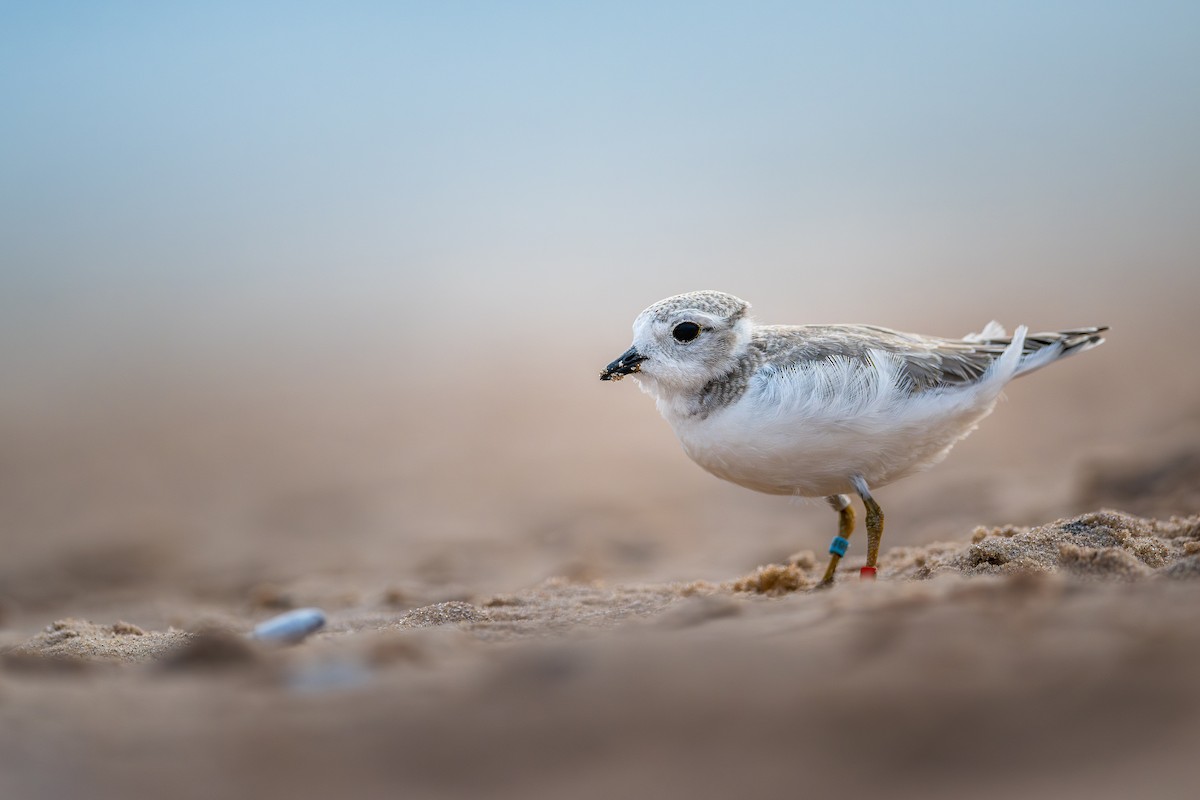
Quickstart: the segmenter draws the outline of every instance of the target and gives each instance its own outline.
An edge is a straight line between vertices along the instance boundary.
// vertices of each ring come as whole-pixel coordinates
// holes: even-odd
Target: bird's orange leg
[[[884,524],[884,516],[882,510],[871,494],[865,480],[856,475],[851,481],[863,501],[866,511],[866,523],[868,542],[867,562],[860,572],[860,577],[865,580],[874,580],[877,569],[877,561]]]
[[[848,495],[833,495],[826,498],[827,502],[839,513],[839,526],[838,533],[830,547],[830,560],[823,578],[817,588],[832,586],[834,582],[834,577],[838,564],[848,548],[849,538],[853,532],[855,525],[855,515]]]

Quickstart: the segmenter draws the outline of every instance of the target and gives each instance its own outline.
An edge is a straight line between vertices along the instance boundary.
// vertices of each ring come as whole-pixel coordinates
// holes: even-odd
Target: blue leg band
[[[828,553],[841,557],[845,555],[849,546],[849,542],[847,538],[840,536],[836,536],[832,541]]]

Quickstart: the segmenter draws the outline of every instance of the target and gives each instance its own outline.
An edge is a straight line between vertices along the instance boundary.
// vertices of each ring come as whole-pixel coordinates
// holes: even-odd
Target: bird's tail
[[[1062,358],[1094,348],[1105,341],[1103,334],[1109,326],[1096,326],[1059,331],[1026,334],[1022,345],[1021,356],[1013,377],[1030,373]],[[999,347],[1006,347],[1012,343],[1014,337],[1006,336],[1003,328],[993,321],[979,334],[973,334],[966,340]]]

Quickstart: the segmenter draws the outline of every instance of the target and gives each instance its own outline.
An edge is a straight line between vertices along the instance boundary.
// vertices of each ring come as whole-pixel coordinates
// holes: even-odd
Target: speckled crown
[[[732,322],[742,317],[751,308],[749,303],[735,296],[718,291],[704,290],[676,295],[657,302],[642,311],[643,315],[650,315],[660,319],[666,319],[680,310],[695,310],[723,318]]]

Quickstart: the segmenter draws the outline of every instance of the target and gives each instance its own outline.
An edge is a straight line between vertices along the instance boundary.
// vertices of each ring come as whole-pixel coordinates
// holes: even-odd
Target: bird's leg
[[[838,534],[830,545],[830,560],[823,578],[818,587],[832,586],[834,580],[834,575],[838,564],[848,548],[850,538],[855,526],[855,517],[850,498],[846,495],[831,495],[825,499],[829,504],[839,515],[839,525]]]
[[[860,572],[860,578],[864,580],[872,580],[876,577],[878,555],[884,524],[884,516],[881,508],[872,496],[864,479],[860,476],[854,476],[851,481],[855,489],[860,496],[866,509],[866,523],[868,542],[867,562]]]

